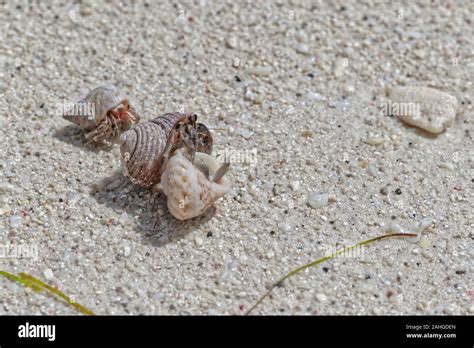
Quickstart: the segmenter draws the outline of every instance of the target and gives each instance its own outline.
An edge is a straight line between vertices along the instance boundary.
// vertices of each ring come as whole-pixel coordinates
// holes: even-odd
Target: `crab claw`
[[[126,118],[130,125],[139,123],[140,119],[140,117],[133,106],[129,104],[128,100],[126,100],[123,102],[126,113]]]

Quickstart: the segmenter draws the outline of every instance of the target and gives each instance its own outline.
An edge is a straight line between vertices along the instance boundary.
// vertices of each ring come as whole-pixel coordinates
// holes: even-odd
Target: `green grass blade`
[[[10,279],[10,280],[18,282],[28,287],[33,289],[36,292],[38,292],[42,290],[41,288],[34,284],[26,280],[14,275],[4,271],[0,271],[0,275],[2,275]]]
[[[390,234],[383,235],[376,237],[363,241],[351,246],[342,248],[336,251],[332,254],[319,259],[299,267],[291,271],[282,277],[278,280],[270,287],[268,291],[263,294],[258,300],[244,315],[249,315],[265,298],[269,296],[273,289],[278,286],[284,281],[288,278],[306,269],[324,262],[329,260],[343,253],[361,246],[370,244],[376,241],[391,237],[417,237],[417,234],[407,233],[392,233]]]
[[[56,295],[64,300],[69,304],[74,307],[79,311],[87,315],[95,315],[92,311],[85,307],[74,301],[62,292],[56,288],[52,287],[38,279],[35,278],[27,274],[22,272],[23,273],[19,273],[20,277],[29,281],[39,287],[43,288],[48,291]]]
[[[45,290],[47,293],[55,295],[66,301],[69,304],[82,313],[88,315],[95,315],[92,311],[85,307],[77,303],[70,298],[59,290],[46,284],[40,280],[33,277],[25,273],[21,273],[17,276],[10,273],[4,271],[0,271],[0,275],[2,275],[13,281],[18,282],[32,289],[36,292],[41,292],[39,291]]]

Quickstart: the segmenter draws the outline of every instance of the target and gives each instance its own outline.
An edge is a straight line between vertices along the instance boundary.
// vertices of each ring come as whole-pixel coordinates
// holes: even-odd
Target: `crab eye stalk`
[[[189,117],[189,120],[192,125],[196,125],[195,124],[197,120],[197,118],[198,118],[196,113],[192,113]]]

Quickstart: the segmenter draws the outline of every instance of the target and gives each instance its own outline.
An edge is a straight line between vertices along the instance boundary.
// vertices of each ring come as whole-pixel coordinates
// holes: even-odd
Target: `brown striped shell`
[[[78,125],[83,129],[88,131],[85,136],[90,141],[96,141],[109,140],[117,137],[126,130],[130,129],[131,125],[139,122],[140,118],[126,98],[122,97],[117,88],[112,85],[106,85],[95,88],[69,110],[63,114],[63,118]]]
[[[126,176],[134,183],[144,187],[151,187],[160,182],[161,173],[164,169],[162,166],[163,155],[172,129],[179,123],[189,123],[189,117],[194,114],[179,113],[175,112],[162,115],[148,122],[142,123],[124,133],[121,137],[121,146],[122,172]]]

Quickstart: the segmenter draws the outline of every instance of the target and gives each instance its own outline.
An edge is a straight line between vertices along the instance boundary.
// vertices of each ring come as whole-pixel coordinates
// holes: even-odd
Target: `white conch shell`
[[[216,173],[219,168],[218,163],[210,156],[204,153],[199,152],[195,153],[195,165],[185,156],[182,149],[178,149],[169,160],[163,173],[161,179],[161,185],[163,190],[167,197],[167,205],[170,212],[173,216],[180,220],[189,219],[200,215],[213,205],[214,202],[229,192],[231,188],[230,184],[226,182],[221,178],[215,182],[210,179]],[[204,170],[206,174],[201,171]]]

